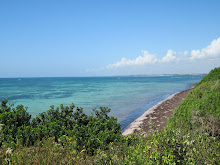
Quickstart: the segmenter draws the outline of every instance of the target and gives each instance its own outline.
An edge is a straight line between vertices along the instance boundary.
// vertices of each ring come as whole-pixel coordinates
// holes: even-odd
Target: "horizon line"
[[[120,75],[104,76],[42,76],[30,77],[26,76],[22,77],[0,77],[0,79],[9,78],[19,78],[17,79],[22,78],[85,78],[100,77],[136,77],[134,76],[139,77],[147,77],[154,76],[152,77],[159,76],[157,77],[164,76],[183,76],[198,75],[205,75],[209,73],[185,73],[183,74],[138,74],[124,75]]]

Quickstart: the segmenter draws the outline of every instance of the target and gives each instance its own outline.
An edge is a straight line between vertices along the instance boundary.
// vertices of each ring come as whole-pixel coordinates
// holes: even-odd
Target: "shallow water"
[[[195,83],[197,83],[204,76],[161,76],[157,77],[86,77],[76,78],[78,77],[68,78],[0,78],[0,99],[7,98],[11,102],[15,102],[15,105],[22,104],[28,107],[28,111],[32,116],[36,116],[39,113],[49,109],[50,105],[59,106],[60,104],[69,105],[73,102],[77,107],[83,107],[85,113],[90,114],[93,108],[97,108],[101,106],[106,106],[111,108],[110,115],[117,117],[123,128],[124,128],[148,109],[159,102],[173,94],[189,88]]]

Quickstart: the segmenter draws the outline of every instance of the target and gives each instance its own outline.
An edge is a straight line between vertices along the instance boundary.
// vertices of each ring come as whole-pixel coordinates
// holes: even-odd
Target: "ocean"
[[[199,82],[203,76],[201,75],[189,75],[185,76],[175,76],[141,77],[129,76],[131,77],[86,77],[44,78],[0,78],[0,99],[4,99],[7,98],[10,103],[15,103],[15,106],[21,104],[28,108],[28,112],[34,117],[40,113],[49,109],[50,105],[59,106],[60,104],[69,105],[73,102],[78,107],[82,107],[86,114],[91,114],[92,109],[106,106],[112,109],[109,115],[119,118],[118,120],[121,124],[122,128],[124,128],[131,122],[144,113],[145,111],[159,102],[178,92],[192,87],[193,84]]]

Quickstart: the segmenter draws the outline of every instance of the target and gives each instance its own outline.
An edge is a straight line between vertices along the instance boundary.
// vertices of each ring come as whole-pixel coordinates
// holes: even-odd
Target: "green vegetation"
[[[7,100],[2,100],[0,108],[0,164],[97,164],[220,164],[220,67],[213,70],[199,82],[175,111],[173,117],[169,119],[168,124],[163,131],[154,130],[153,134],[147,135],[136,135],[122,136],[120,126],[116,118],[107,116],[111,110],[103,106],[99,111],[95,109],[93,114],[89,116],[85,115],[82,108],[78,108],[74,111],[74,104],[68,107],[62,105],[55,109],[52,105],[48,111],[40,114],[32,120],[26,109],[21,104],[14,109],[13,105],[8,105]]]
[[[31,117],[23,106],[19,104],[16,108],[13,108],[13,105],[7,106],[7,100],[2,100],[0,108],[0,122],[2,125],[0,144],[6,147],[10,147],[14,148],[16,145],[21,146],[35,146],[44,139],[47,138],[53,137],[55,142],[61,141],[67,137],[71,138],[73,142],[77,151],[80,151],[85,149],[88,154],[92,155],[95,149],[102,147],[104,150],[109,143],[117,140],[121,138],[121,130],[120,125],[115,117],[110,117],[107,115],[110,111],[110,109],[106,107],[101,107],[99,111],[94,108],[94,115],[90,116],[85,115],[82,108],[77,108],[76,111],[73,111],[75,105],[67,106],[60,105],[60,108],[54,109],[54,105],[46,112],[41,113],[30,122]]]
[[[216,69],[211,70],[211,72],[207,75],[204,77],[203,78],[197,85],[199,85],[205,82],[215,81],[216,80],[220,80],[220,72],[219,74],[220,70],[219,68],[214,68]]]

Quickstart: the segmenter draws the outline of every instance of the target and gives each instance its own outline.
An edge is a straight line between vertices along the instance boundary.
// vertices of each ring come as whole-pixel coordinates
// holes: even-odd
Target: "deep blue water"
[[[15,102],[15,105],[22,104],[28,107],[28,111],[32,116],[36,116],[39,113],[49,109],[50,105],[59,106],[60,104],[69,105],[73,102],[77,107],[83,107],[85,113],[90,114],[93,108],[98,108],[101,106],[106,106],[111,108],[110,115],[117,117],[123,128],[124,128],[148,109],[169,96],[173,94],[189,88],[195,83],[197,83],[204,76],[160,76],[158,77],[84,77],[76,78],[78,77],[68,78],[0,78],[0,99],[7,98],[11,102]]]

